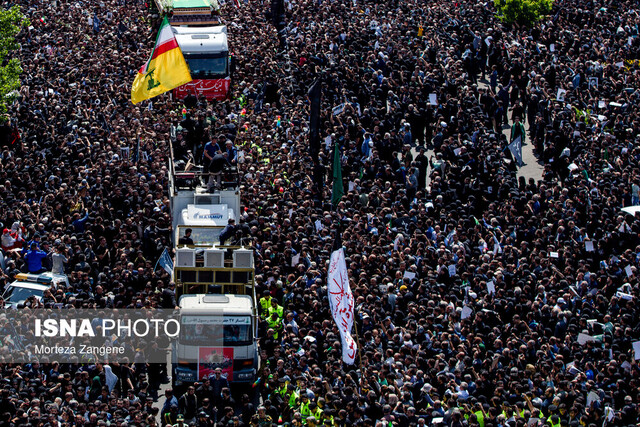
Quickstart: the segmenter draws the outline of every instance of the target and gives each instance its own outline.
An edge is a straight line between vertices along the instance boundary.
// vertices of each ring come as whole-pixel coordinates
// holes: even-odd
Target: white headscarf
[[[117,382],[118,378],[113,372],[111,366],[107,365],[104,366],[105,371],[105,375],[107,386],[109,390],[110,394]]]

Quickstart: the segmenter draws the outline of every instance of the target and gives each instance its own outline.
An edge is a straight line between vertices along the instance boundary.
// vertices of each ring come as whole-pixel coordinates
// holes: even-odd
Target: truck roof
[[[183,314],[213,314],[214,311],[219,310],[219,313],[226,315],[248,315],[252,314],[253,306],[253,300],[251,296],[247,295],[238,295],[228,294],[224,295],[212,294],[185,294],[180,297],[179,301],[179,305]]]
[[[216,53],[228,51],[228,43],[226,31],[226,26],[217,26],[215,27],[172,27],[176,39],[183,53]]]
[[[173,0],[173,6],[174,10],[184,8],[203,8],[210,9],[210,4],[209,0]]]

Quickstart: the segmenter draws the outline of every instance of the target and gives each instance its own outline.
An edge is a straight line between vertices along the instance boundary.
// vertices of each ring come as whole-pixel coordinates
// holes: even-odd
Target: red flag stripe
[[[152,60],[161,55],[169,51],[179,47],[179,46],[175,38],[173,38],[156,47],[150,60]]]

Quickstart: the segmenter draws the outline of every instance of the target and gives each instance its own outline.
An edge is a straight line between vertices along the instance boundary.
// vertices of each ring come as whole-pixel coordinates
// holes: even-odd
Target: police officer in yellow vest
[[[268,311],[269,318],[273,313],[276,313],[281,320],[284,317],[283,314],[283,307],[279,305],[276,299],[275,298],[271,298],[270,305]]]
[[[255,143],[252,143],[250,147],[253,152],[255,152],[255,159],[256,161],[259,160],[262,155],[262,149],[259,145],[254,142]]]
[[[267,319],[266,321],[267,321],[268,328],[273,329],[274,333],[273,338],[274,336],[274,340],[279,338],[279,332],[281,332],[283,328],[282,321],[278,316],[276,313],[272,313]]]
[[[287,389],[289,398],[288,400],[288,404],[291,409],[295,408],[298,404],[299,395],[295,389],[295,386],[292,384],[288,384]]]
[[[553,414],[547,419],[547,423],[548,423],[553,427],[561,427],[561,424],[559,416],[555,414]]]
[[[260,298],[259,303],[260,308],[261,312],[260,314],[262,319],[266,319],[268,317],[270,306],[271,308],[271,300],[273,299],[270,295],[269,291],[265,290],[264,292],[263,290],[263,297]]]
[[[277,399],[274,399],[275,395],[279,396],[278,399],[281,399],[282,402],[285,402],[287,399],[286,394],[287,396],[287,389],[288,381],[284,378],[279,378],[278,383],[279,381],[279,387],[275,390],[272,393],[269,397],[270,400],[274,401]]]
[[[300,415],[301,413],[303,423],[306,423],[306,420],[311,414],[310,404],[308,394],[305,392],[303,392],[300,397],[301,401],[299,409]]]
[[[473,413],[476,417],[477,421],[480,426],[480,427],[484,427],[485,426],[485,422],[484,420],[485,416],[483,408],[481,403],[477,402],[474,405],[473,409]]]
[[[335,421],[334,415],[333,414],[333,410],[329,409],[323,411],[323,422],[324,426],[328,427],[331,426],[336,426],[337,424]]]
[[[313,416],[319,423],[322,418],[323,414],[323,410],[319,408],[317,404],[315,402],[311,402],[309,405],[310,411],[312,416]]]

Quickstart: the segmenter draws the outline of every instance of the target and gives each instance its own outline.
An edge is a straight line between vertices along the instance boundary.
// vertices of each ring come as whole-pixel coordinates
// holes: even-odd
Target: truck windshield
[[[187,53],[183,54],[188,65],[193,79],[202,79],[223,78],[228,77],[228,52],[224,52],[215,54],[201,53],[195,54]]]
[[[202,246],[211,247],[212,243],[216,243],[219,242],[219,236],[223,229],[223,227],[213,227],[209,228],[205,227],[183,226],[179,226],[179,237],[184,237],[184,231],[188,228],[192,228],[191,238],[194,242],[194,246]]]
[[[182,345],[210,345],[240,346],[252,344],[253,340],[250,317],[232,316],[222,318],[219,316],[183,316],[182,320],[179,340]]]

